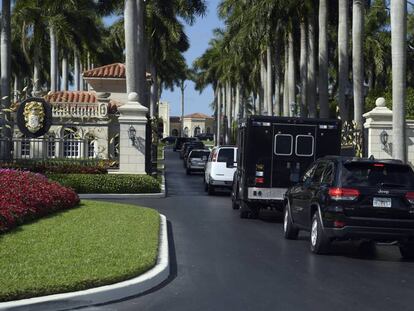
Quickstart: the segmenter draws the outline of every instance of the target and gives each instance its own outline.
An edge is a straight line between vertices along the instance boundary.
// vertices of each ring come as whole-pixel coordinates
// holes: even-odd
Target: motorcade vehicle
[[[191,145],[190,144],[190,142],[186,142],[184,143],[183,143],[179,152],[179,156],[181,160],[182,159],[184,158],[184,154],[186,150],[187,146]]]
[[[175,143],[173,147],[173,151],[181,150],[182,146],[185,142],[196,141],[198,140],[198,138],[192,137],[177,137],[175,141]]]
[[[193,141],[195,142],[190,142],[189,144],[185,146],[183,153],[183,163],[184,167],[186,167],[187,161],[188,156],[190,152],[194,149],[204,149],[204,143],[200,141]]]
[[[327,252],[332,241],[337,240],[360,240],[372,246],[377,242],[397,242],[402,256],[406,258],[414,258],[414,173],[409,165],[396,160],[382,160],[333,156],[318,159],[305,173],[298,184],[294,185],[285,193],[284,230],[285,239],[296,239],[300,230],[311,231],[310,248],[312,252],[319,254]]]
[[[210,154],[210,151],[205,149],[193,149],[189,154],[187,159],[186,166],[186,171],[187,175],[189,175],[193,172],[198,171],[204,171],[208,158]]]
[[[174,144],[177,138],[178,137],[172,136],[168,136],[168,137],[163,138],[162,137],[161,142],[171,145],[169,144]]]
[[[210,140],[210,141],[214,140],[214,134],[210,133],[201,133],[196,136],[199,140],[203,141]]]
[[[257,218],[261,209],[266,208],[274,209],[282,212],[284,207],[284,194],[288,188],[298,182],[301,175],[315,160],[326,155],[339,155],[341,150],[341,120],[315,119],[290,117],[252,116],[239,122],[237,147],[238,151],[237,172],[234,177],[232,196],[232,204],[235,209],[240,208],[240,218]]]
[[[205,190],[211,195],[215,193],[216,189],[232,189],[234,171],[235,173],[237,166],[237,147],[233,146],[215,146],[212,150],[208,159],[205,170],[204,179]]]

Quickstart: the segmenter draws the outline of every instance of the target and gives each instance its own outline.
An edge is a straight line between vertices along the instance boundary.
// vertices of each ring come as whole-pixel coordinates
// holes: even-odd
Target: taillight
[[[356,200],[360,194],[360,193],[357,189],[343,188],[329,188],[329,195],[333,201],[334,200],[338,201],[341,200],[346,200],[350,201],[352,200]]]
[[[345,227],[346,223],[345,225],[345,222],[337,220],[335,220],[334,223],[334,227],[337,228],[341,228]]]
[[[258,184],[264,184],[265,180],[263,177],[256,177],[255,179],[255,183]]]
[[[216,162],[217,161],[217,157],[218,153],[216,151],[214,154],[213,152],[212,161],[212,162]]]
[[[410,204],[414,205],[414,192],[407,192],[405,196],[407,200]]]

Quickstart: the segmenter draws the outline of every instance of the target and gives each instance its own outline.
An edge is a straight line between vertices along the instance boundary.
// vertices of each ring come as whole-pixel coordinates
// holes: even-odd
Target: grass
[[[160,221],[158,211],[135,206],[91,201],[83,201],[80,207],[54,215],[20,227],[6,234],[0,235],[0,301],[5,301],[65,292],[75,291],[122,281],[140,275],[154,266],[157,260]]]

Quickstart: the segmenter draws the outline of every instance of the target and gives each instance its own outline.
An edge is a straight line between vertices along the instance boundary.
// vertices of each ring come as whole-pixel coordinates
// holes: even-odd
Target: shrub
[[[31,220],[57,211],[74,207],[79,203],[79,197],[73,190],[63,187],[57,183],[51,182],[43,175],[6,169],[0,169],[0,184],[2,188],[0,195],[0,231],[6,231],[18,225]]]
[[[78,193],[156,193],[160,192],[161,187],[159,181],[152,177],[145,175],[132,175],[90,174],[87,175],[83,174],[48,174],[49,178],[56,181],[65,186],[73,188]]]
[[[46,160],[18,160],[11,162],[0,162],[0,167],[3,168],[17,169],[19,170],[28,171],[45,174],[49,173],[64,174],[70,173],[89,174],[106,174],[108,169],[117,165],[116,161],[106,160],[77,160],[51,159]]]

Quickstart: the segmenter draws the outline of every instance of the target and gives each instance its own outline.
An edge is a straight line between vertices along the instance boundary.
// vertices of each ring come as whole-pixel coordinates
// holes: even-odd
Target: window
[[[91,135],[87,135],[87,141],[86,139],[87,145],[87,152],[88,158],[94,158],[96,157],[95,142],[96,142],[95,138]]]
[[[177,137],[178,135],[178,130],[177,129],[173,129],[172,132],[172,136]]]
[[[26,138],[23,138],[21,142],[21,157],[30,157],[30,140]]]
[[[206,132],[207,134],[211,134],[211,128],[209,127],[207,127]]]
[[[56,143],[55,139],[56,137],[54,133],[48,135],[47,147],[48,153],[48,158],[55,158],[56,156]]]
[[[326,167],[326,163],[324,162],[319,162],[316,167],[314,173],[312,177],[312,182],[314,183],[318,183],[320,182],[324,171]]]
[[[289,134],[276,134],[275,137],[275,148],[274,153],[277,155],[288,156],[292,155],[293,151],[293,136]]]
[[[234,160],[234,149],[231,149],[228,148],[224,149],[220,149],[219,152],[217,162],[223,162],[227,163],[229,161]]]
[[[187,137],[188,137],[188,133],[189,131],[188,127],[185,127],[184,130],[184,136]]]
[[[335,172],[335,168],[333,163],[329,163],[331,164],[328,164],[322,178],[322,183],[329,185],[332,185],[333,181],[334,183]]]
[[[376,187],[380,184],[404,188],[414,188],[414,174],[409,166],[402,165],[375,163],[366,163],[356,162],[354,163],[348,163],[344,165],[341,178],[343,186],[357,186]]]
[[[79,137],[77,133],[77,129],[75,128],[68,128],[64,130],[64,157],[72,158],[76,158],[80,157],[80,142]]]
[[[194,136],[196,136],[200,134],[201,134],[201,130],[200,127],[197,126],[194,130]]]
[[[314,152],[314,137],[310,135],[297,135],[296,138],[296,155],[298,156],[305,157],[309,157],[313,156]]]

